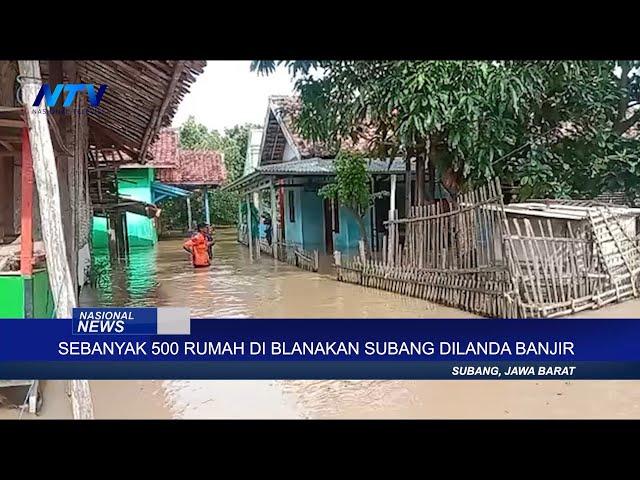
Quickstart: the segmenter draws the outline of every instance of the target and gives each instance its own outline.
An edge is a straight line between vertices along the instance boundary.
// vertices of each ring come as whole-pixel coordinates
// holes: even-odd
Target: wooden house
[[[0,252],[0,317],[47,316],[70,316],[70,307],[77,304],[78,291],[85,284],[91,263],[90,242],[92,217],[97,214],[109,219],[109,237],[120,247],[124,247],[122,229],[126,211],[145,212],[150,206],[134,199],[120,200],[114,185],[114,173],[126,157],[143,165],[150,157],[150,148],[160,128],[169,124],[178,104],[204,66],[203,61],[0,61]],[[72,107],[33,107],[33,99],[43,83],[108,85],[98,106],[89,106],[85,96],[78,94]]]

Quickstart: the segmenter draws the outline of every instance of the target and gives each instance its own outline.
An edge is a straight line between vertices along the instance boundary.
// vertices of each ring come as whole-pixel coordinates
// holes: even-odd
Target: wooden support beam
[[[4,146],[8,151],[13,152],[15,151],[15,149],[10,143],[6,141],[0,140],[0,145]]]
[[[60,204],[60,197],[55,158],[46,116],[33,112],[31,108],[26,108],[29,131],[29,142],[31,149],[39,203],[48,274],[56,308],[57,318],[71,318],[72,308],[77,305],[76,293],[73,289],[73,283],[67,259]],[[76,419],[89,419],[94,417],[90,388],[87,380],[73,380],[70,384],[73,414]],[[25,105],[32,105],[42,85],[39,63],[37,60],[18,61],[20,75],[36,80],[23,85],[22,89]]]
[[[241,236],[242,216],[242,202],[238,201],[238,209],[237,230],[237,241],[241,243]]]
[[[273,257],[277,259],[277,244],[279,235],[278,234],[277,212],[276,197],[276,190],[272,181],[270,184],[270,197],[271,223],[271,227],[272,245],[271,243]]]
[[[31,276],[33,271],[32,263],[33,249],[33,237],[32,233],[33,223],[33,197],[34,189],[33,168],[31,150],[29,142],[29,137],[28,128],[24,127],[23,132],[21,180],[21,236],[20,240],[21,244],[20,269],[22,275]]]
[[[410,211],[412,203],[412,182],[411,159],[407,154],[405,162],[405,216],[407,216]]]
[[[253,261],[253,242],[252,233],[251,210],[251,204],[250,195],[247,195],[246,203],[247,209],[247,235],[249,250],[250,260]]]
[[[144,158],[152,137],[162,123],[162,119],[173,96],[176,87],[184,69],[185,61],[177,61],[175,65],[173,74],[162,103],[158,110],[156,109],[148,125],[142,140],[139,155],[139,161],[144,163]]]
[[[57,169],[47,118],[27,107],[27,117],[29,125],[29,137],[33,161],[33,165],[38,192],[43,238],[45,245],[47,264],[50,281],[56,307],[56,313],[59,318],[72,318],[72,308],[76,306],[77,301],[66,253],[67,245],[62,225],[63,225]],[[40,70],[38,61],[19,61],[20,75],[40,79]],[[27,105],[33,104],[41,86],[41,81],[32,81],[23,85],[24,100]]]
[[[19,129],[25,126],[25,124],[22,120],[4,119],[0,119],[0,127],[18,128]]]
[[[395,175],[391,175],[391,177],[390,182],[391,180],[390,189],[390,210],[395,210],[396,208],[396,188],[397,176]]]
[[[98,123],[94,120],[90,119],[90,128],[94,130],[98,133],[106,137],[115,145],[124,150],[134,158],[136,154],[134,150],[131,148],[132,140],[126,138]]]
[[[258,230],[256,238],[256,257],[259,258],[261,257],[261,250],[260,246],[261,244],[260,227],[262,215],[262,195],[259,191],[256,196],[254,193],[254,203],[257,199],[257,203],[258,219],[257,217],[258,225]]]

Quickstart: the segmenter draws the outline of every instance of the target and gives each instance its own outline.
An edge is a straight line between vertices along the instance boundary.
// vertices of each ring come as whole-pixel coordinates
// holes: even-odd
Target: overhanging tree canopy
[[[639,193],[638,164],[639,141],[627,134],[640,119],[640,110],[632,110],[638,103],[639,61],[296,61],[284,62],[262,61],[253,63],[252,69],[270,73],[278,63],[286,63],[303,103],[296,124],[301,134],[310,139],[327,142],[337,147],[345,139],[368,138],[371,155],[390,158],[400,153],[416,160],[418,175],[426,164],[440,170],[444,187],[454,196],[468,185],[498,175],[505,181],[520,186],[520,197],[543,196],[595,195],[608,190],[625,190],[631,198]]]

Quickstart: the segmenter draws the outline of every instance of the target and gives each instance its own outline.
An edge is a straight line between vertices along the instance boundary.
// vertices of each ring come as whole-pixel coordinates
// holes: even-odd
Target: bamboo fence
[[[383,239],[383,259],[369,260],[359,257],[347,260],[338,252],[334,255],[338,280],[416,297],[490,317],[555,317],[595,308],[638,295],[636,285],[640,267],[640,247],[635,238],[629,236],[608,207],[590,207],[582,229],[568,220],[563,229],[568,234],[561,237],[554,233],[551,220],[520,218],[507,219],[503,207],[498,179],[459,197],[456,202],[441,201],[430,205],[412,207],[407,218],[399,219],[396,211],[389,211],[388,232]]]
[[[309,251],[304,250],[299,244],[280,242],[276,242],[276,248],[277,260],[281,261],[293,266],[309,271],[317,272],[319,268],[319,254],[317,250]],[[270,246],[267,253],[271,254],[272,250]]]

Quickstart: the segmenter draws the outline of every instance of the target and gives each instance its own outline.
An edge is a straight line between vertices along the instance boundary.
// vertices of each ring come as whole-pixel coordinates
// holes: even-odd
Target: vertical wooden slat
[[[21,177],[21,233],[20,240],[21,244],[20,265],[20,270],[22,275],[28,276],[32,275],[33,269],[32,263],[33,251],[33,200],[34,188],[33,167],[28,128],[22,128]]]

